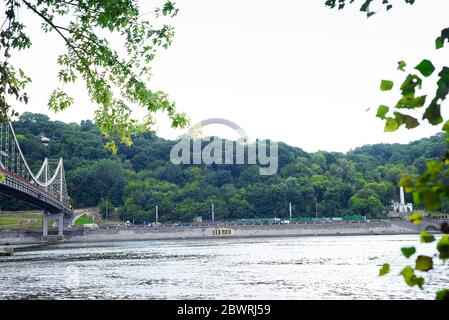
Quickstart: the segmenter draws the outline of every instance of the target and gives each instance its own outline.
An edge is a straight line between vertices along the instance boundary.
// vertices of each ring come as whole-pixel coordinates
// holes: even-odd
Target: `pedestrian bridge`
[[[36,174],[33,173],[29,166],[17,140],[12,124],[9,122],[0,124],[0,193],[15,199],[21,200],[40,208],[44,211],[44,220],[43,235],[48,236],[48,219],[59,220],[59,235],[62,237],[64,216],[68,220],[73,214],[67,190],[63,163],[63,159],[52,160],[45,158],[42,165]]]

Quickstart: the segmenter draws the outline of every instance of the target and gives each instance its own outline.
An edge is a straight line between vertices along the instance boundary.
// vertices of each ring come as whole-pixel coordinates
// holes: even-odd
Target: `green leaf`
[[[436,99],[434,99],[424,112],[423,119],[428,119],[429,123],[433,125],[436,125],[444,121],[441,115],[441,107],[438,103]]]
[[[387,80],[382,80],[381,83],[380,87],[381,91],[388,91],[392,89],[394,84],[393,81]]]
[[[412,214],[411,214],[409,218],[409,219],[413,224],[417,225],[421,223],[424,217],[421,213],[417,212]]]
[[[423,243],[430,243],[434,241],[435,241],[435,237],[432,235],[424,231],[420,233],[420,241]]]
[[[443,126],[442,130],[446,132],[447,133],[449,133],[449,119],[448,122],[447,120]]]
[[[382,105],[381,104],[378,108],[377,112],[376,117],[380,118],[384,120],[385,119],[385,115],[388,113],[389,109],[389,107]]]
[[[405,61],[401,61],[399,62],[398,63],[398,70],[403,71],[405,71],[406,63]]]
[[[436,300],[444,300],[449,301],[449,289],[441,289],[443,290],[439,290],[436,295]]]
[[[419,126],[419,123],[417,119],[406,114],[405,114],[398,112],[394,112],[395,119],[399,126],[405,123],[407,129],[411,129],[416,127]]]
[[[423,289],[423,287],[425,283],[425,282],[424,278],[420,277],[418,277],[414,276],[416,277],[415,280],[416,286],[417,284],[420,289]]]
[[[439,255],[440,259],[447,260],[445,259],[449,259],[449,236],[447,235],[443,235],[437,245],[437,248],[440,254]]]
[[[104,147],[106,148],[104,149],[110,150],[114,155],[116,154],[118,149],[115,142],[113,141],[108,141],[110,142],[106,142]]]
[[[440,49],[444,47],[444,41],[441,37],[437,37],[435,41],[436,49]]]
[[[73,103],[73,98],[69,96],[63,91],[60,89],[55,89],[50,96],[48,103],[48,107],[55,112],[63,111],[64,110],[70,107]]]
[[[396,131],[399,127],[399,124],[396,119],[391,117],[387,117],[384,129],[385,132],[392,132]]]
[[[422,290],[422,288],[424,284],[424,279],[421,277],[417,277],[414,272],[414,269],[410,266],[406,266],[401,272],[400,274],[403,275],[406,284],[412,287],[416,285],[418,285]]]
[[[406,128],[408,129],[412,129],[417,127],[418,125],[419,127],[419,123],[417,119],[408,115],[405,116],[405,120]]]
[[[423,202],[425,208],[429,210],[435,210],[440,209],[441,205],[439,194],[432,189],[427,189],[429,190],[423,190],[422,194],[422,198]]]
[[[407,258],[408,258],[413,255],[416,251],[416,248],[414,247],[405,247],[401,248],[401,251],[403,255]]]
[[[444,66],[442,69],[439,74],[438,73],[439,78],[437,82],[437,91],[435,96],[430,104],[424,112],[423,119],[427,119],[432,125],[436,125],[444,121],[441,115],[441,104],[446,98],[449,93],[449,67]]]
[[[385,265],[384,263],[379,271],[379,276],[383,276],[390,272],[390,265],[387,263],[385,263]]]
[[[424,271],[426,272],[432,269],[433,269],[433,262],[432,258],[428,256],[421,255],[417,257],[416,262],[415,269],[420,271]]]
[[[400,179],[399,185],[404,187],[405,191],[407,192],[411,192],[413,189],[413,185],[414,185],[413,181],[410,177],[406,176],[402,176]]]
[[[425,96],[416,97],[412,96],[404,96],[397,102],[396,107],[396,108],[403,109],[413,109],[422,107],[425,104],[427,96],[423,95]]]
[[[365,0],[363,4],[361,5],[360,10],[361,11],[365,12],[370,13],[369,6],[372,4],[370,3],[374,0]]]
[[[417,192],[413,192],[413,202],[415,202],[415,204],[422,204],[421,193],[416,191]]]
[[[412,274],[414,274],[414,270],[411,266],[407,266],[399,273],[404,276],[408,276]]]
[[[436,49],[440,49],[444,47],[445,40],[449,40],[449,28],[448,28],[441,30],[441,34],[440,36],[436,38],[435,42],[436,46]]]
[[[401,91],[403,96],[409,96],[414,97],[416,90],[416,88],[421,88],[422,86],[422,80],[419,76],[415,75],[409,74],[404,81],[401,86]]]
[[[427,77],[431,75],[435,70],[435,68],[431,61],[430,61],[426,59],[422,60],[420,64],[419,64],[414,68],[417,69],[423,76]]]

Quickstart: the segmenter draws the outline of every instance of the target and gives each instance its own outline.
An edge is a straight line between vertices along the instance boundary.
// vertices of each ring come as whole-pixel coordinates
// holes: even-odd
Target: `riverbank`
[[[376,220],[374,221],[346,221],[336,222],[328,221],[274,225],[230,224],[213,226],[209,225],[182,227],[178,226],[140,227],[119,228],[111,227],[94,230],[79,228],[68,228],[64,230],[64,242],[75,242],[73,243],[112,241],[155,240],[207,239],[231,237],[238,238],[285,237],[314,236],[373,235],[388,235],[417,234],[421,231],[426,230],[432,232],[437,231],[442,220],[428,220],[419,225],[414,225],[407,221]],[[0,230],[0,245],[9,244],[13,245],[28,244],[37,244],[42,242],[42,231],[37,229]],[[213,235],[214,228],[225,228],[232,229],[232,235],[218,237]]]

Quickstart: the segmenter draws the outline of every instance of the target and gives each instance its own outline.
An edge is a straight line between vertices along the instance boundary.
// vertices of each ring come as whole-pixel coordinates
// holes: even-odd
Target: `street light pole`
[[[290,201],[289,206],[289,216],[291,222],[292,216],[292,205]]]
[[[212,202],[211,208],[212,220],[212,224],[214,224],[215,217],[214,216],[214,205]]]
[[[316,221],[318,218],[317,203],[317,195],[315,191],[315,207]]]

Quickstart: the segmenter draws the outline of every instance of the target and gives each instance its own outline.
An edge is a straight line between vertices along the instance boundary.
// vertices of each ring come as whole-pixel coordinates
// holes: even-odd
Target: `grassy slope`
[[[110,220],[106,221],[105,220],[99,221],[94,221],[91,217],[84,214],[85,215],[81,215],[77,220],[76,219],[74,225],[79,226],[81,225],[93,223],[98,224],[119,224],[123,222],[119,221]]]
[[[75,221],[74,225],[81,225],[93,223],[96,223],[92,218],[84,214],[85,215],[82,215],[78,218]]]
[[[42,213],[17,213],[15,214],[0,214],[0,228],[19,227],[42,227]]]

